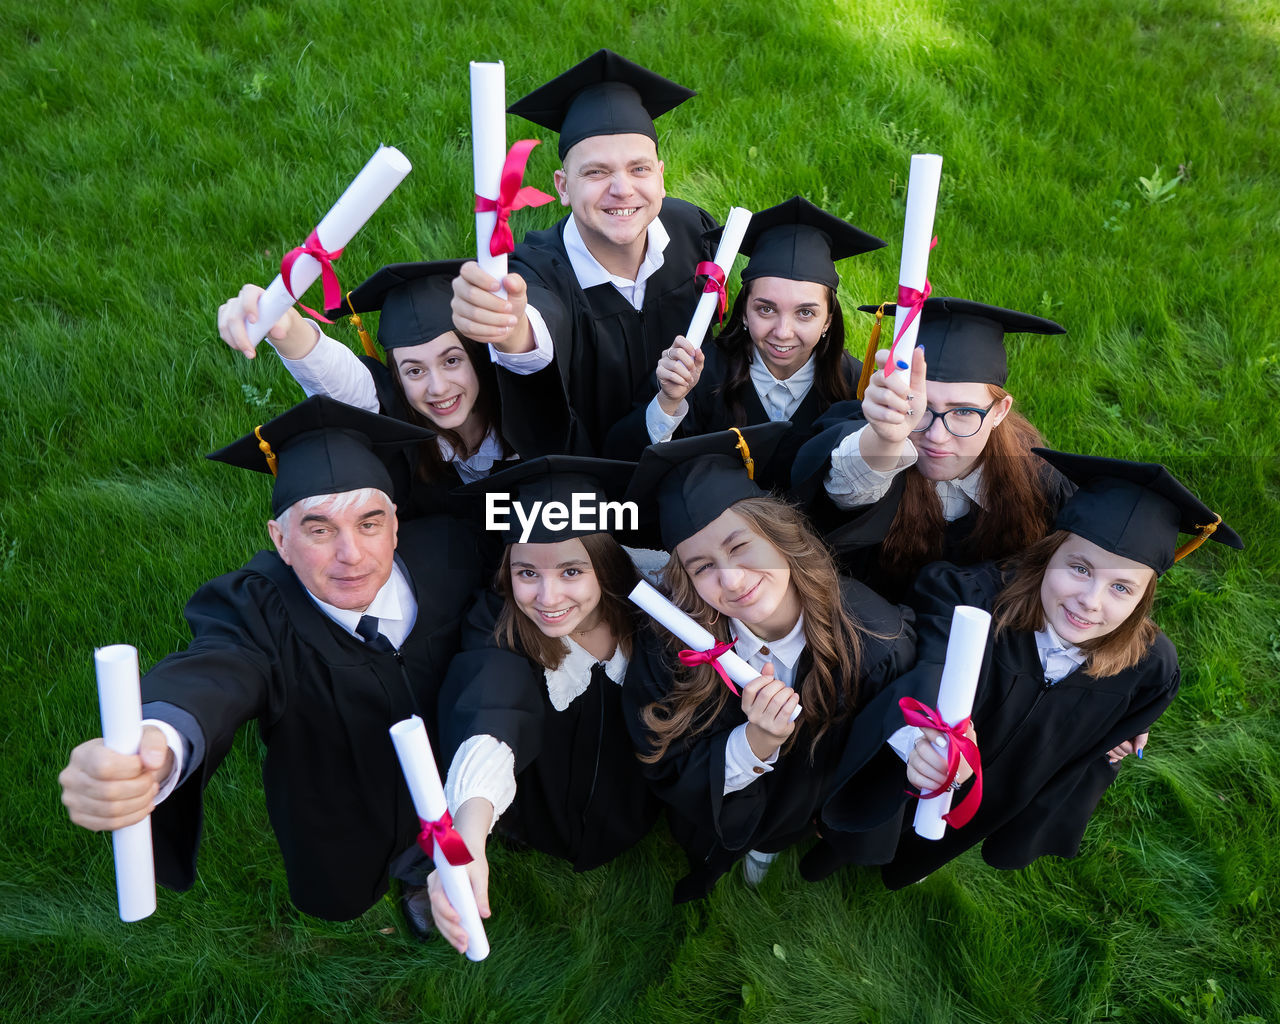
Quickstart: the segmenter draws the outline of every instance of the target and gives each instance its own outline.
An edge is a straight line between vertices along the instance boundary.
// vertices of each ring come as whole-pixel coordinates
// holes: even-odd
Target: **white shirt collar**
[[[392,571],[386,583],[381,587],[368,607],[363,612],[341,609],[322,601],[308,590],[308,594],[322,612],[354,637],[358,637],[356,626],[363,615],[371,615],[379,619],[379,631],[397,648],[401,647],[416,619],[417,604],[410,585],[399,562],[393,564]]]
[[[816,370],[814,354],[786,380],[777,379],[757,352],[753,352],[749,367],[750,379],[770,420],[776,421],[789,419],[806,397],[814,382]],[[785,394],[785,401],[781,406],[772,396],[776,394]]]
[[[608,283],[614,285],[635,309],[640,309],[643,304],[646,281],[663,266],[664,258],[663,253],[670,239],[659,218],[655,217],[648,226],[646,252],[634,280],[611,274],[589,251],[576,225],[574,217],[570,214],[565,227],[563,239],[567,255],[580,287],[585,289]]]
[[[775,676],[791,685],[795,679],[795,670],[807,644],[804,632],[804,620],[802,614],[793,628],[785,637],[775,641],[766,641],[758,637],[740,620],[730,618],[733,635],[737,638],[734,647],[736,653],[755,668],[762,669],[765,663],[772,662],[775,668]],[[763,653],[767,647],[768,654]]]
[[[502,460],[504,456],[501,441],[491,427],[476,452],[467,458],[458,458],[453,448],[443,436],[436,435],[437,444],[442,458],[447,462],[452,462],[463,483],[470,483],[488,476],[494,463]]]
[[[1047,621],[1043,630],[1037,631],[1034,635],[1045,678],[1052,682],[1057,682],[1086,661],[1088,656],[1077,646],[1071,644],[1062,639]]]
[[[590,686],[592,669],[600,661],[570,637],[566,637],[568,652],[557,669],[544,669],[544,675],[550,700],[556,711],[563,711]],[[603,662],[605,672],[609,679],[620,685],[624,678],[628,662],[620,643],[611,658]]]
[[[967,513],[973,504],[981,507],[982,479],[982,466],[977,466],[964,477],[956,480],[936,481],[935,486],[942,504],[944,519],[949,522],[960,518]]]

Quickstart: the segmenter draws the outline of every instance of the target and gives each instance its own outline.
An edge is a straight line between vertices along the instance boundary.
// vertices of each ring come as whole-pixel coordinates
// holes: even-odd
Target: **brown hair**
[[[785,557],[790,573],[790,585],[796,589],[803,617],[806,648],[812,657],[812,666],[803,681],[805,700],[801,724],[811,730],[810,757],[829,726],[849,715],[855,706],[862,647],[860,629],[840,599],[840,581],[831,555],[797,510],[772,496],[745,498],[731,506],[746,522],[752,532],[771,543]],[[676,670],[672,689],[665,699],[646,706],[641,719],[654,737],[654,751],[640,759],[650,764],[659,760],[676,739],[704,731],[733,696],[709,664]],[[695,584],[674,552],[662,573],[673,601],[721,641],[729,639],[729,623],[697,594]],[[674,638],[669,642],[674,652],[684,645]],[[798,728],[787,741],[788,748],[799,734]]]
[[[491,430],[496,434],[505,455],[511,454],[501,432],[501,414],[496,373],[486,347],[454,331],[475,372],[478,383],[478,391],[473,410],[480,418],[486,434]],[[412,406],[406,395],[393,348],[387,352],[388,366],[395,391],[405,410],[405,419],[412,424],[430,429],[446,441],[459,458],[469,457],[475,451],[468,450],[460,434],[454,430],[439,427],[427,416]],[[444,470],[445,461],[434,438],[419,443],[417,473],[423,481],[432,482],[439,480]]]
[[[638,575],[630,558],[618,542],[608,533],[596,533],[580,537],[601,588],[600,611],[625,657],[630,657],[636,620],[627,596],[637,583]],[[494,631],[494,639],[505,648],[519,651],[546,669],[558,669],[568,652],[568,647],[562,638],[546,636],[516,605],[511,577],[511,555],[512,545],[508,543],[495,578],[495,588],[504,601]]]
[[[749,281],[740,289],[725,327],[714,341],[725,358],[725,380],[718,391],[733,424],[740,427],[747,425],[747,416],[743,402],[751,386],[749,369],[752,358],[759,358],[745,323],[746,308],[755,279]],[[814,350],[815,370],[813,387],[822,410],[839,401],[850,399],[853,395],[842,371],[842,357],[844,353],[845,328],[842,310],[835,290],[826,287],[826,300],[832,321]]]
[[[1006,629],[1037,632],[1045,627],[1045,615],[1041,595],[1044,574],[1053,555],[1071,535],[1068,531],[1059,530],[1049,534],[1006,562],[1003,568],[1013,576],[997,596],[992,609],[994,637]],[[1086,640],[1077,646],[1089,656],[1083,668],[1087,675],[1097,679],[1114,675],[1137,664],[1155,641],[1158,629],[1150,616],[1155,597],[1156,581],[1154,576],[1134,608],[1120,625],[1104,636]]]
[[[993,428],[974,466],[982,466],[982,500],[973,530],[956,560],[965,563],[1008,557],[1041,539],[1051,527],[1055,510],[1048,499],[1044,464],[1030,449],[1045,445],[1039,431],[1013,407],[1003,421]],[[902,497],[882,548],[881,565],[890,577],[908,582],[924,565],[942,558],[946,526],[940,499],[933,483],[918,472],[906,472]],[[997,404],[1009,394],[1003,388],[987,383],[990,396]]]

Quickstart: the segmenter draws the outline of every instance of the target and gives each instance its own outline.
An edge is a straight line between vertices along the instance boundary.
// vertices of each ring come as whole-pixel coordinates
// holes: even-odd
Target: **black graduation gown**
[[[742,401],[743,421],[737,422],[721,393],[728,376],[726,357],[717,343],[706,346],[703,370],[698,383],[687,397],[689,410],[672,437],[681,438],[771,422],[754,385],[749,382],[743,390]],[[782,438],[769,462],[758,471],[756,478],[766,489],[789,490],[792,466],[801,447],[814,434],[816,422],[828,407],[820,401],[816,389],[811,387],[789,420],[791,428]],[[657,392],[656,377],[651,376],[651,392],[644,404],[636,408],[610,430],[606,443],[605,455],[610,458],[635,460],[650,442],[645,419],[648,404]],[[841,372],[851,391],[855,388],[862,365],[846,353],[842,353]]]
[[[142,680],[143,701],[165,701],[187,711],[202,726],[206,747],[204,760],[152,815],[157,878],[171,889],[186,890],[194,881],[203,814],[203,790],[229,749],[239,726],[256,718],[265,748],[263,779],[268,812],[285,863],[291,898],[300,911],[339,921],[359,916],[386,892],[388,863],[414,841],[419,826],[387,729],[413,713],[421,714],[434,737],[438,685],[459,645],[459,631],[468,600],[480,581],[473,550],[453,541],[451,521],[435,517],[400,526],[398,554],[419,602],[415,624],[399,652],[380,654],[345,632],[318,609],[291,569],[273,552],[259,552],[244,568],[213,580],[198,590],[184,610],[194,638],[187,649],[164,658]]]
[[[554,375],[543,372],[522,376],[498,369],[505,418],[519,431],[545,430],[541,437],[518,434],[528,443],[544,448],[569,423],[573,434],[568,449],[577,454],[599,454],[610,426],[651,393],[651,374],[663,349],[687,329],[702,290],[694,275],[697,263],[714,258],[714,247],[703,235],[717,225],[709,214],[692,204],[668,197],[663,201],[660,219],[669,236],[662,267],[647,281],[642,309],[637,311],[609,282],[585,290],[579,285],[564,246],[563,235],[567,217],[548,230],[529,232],[513,253],[510,270],[523,276],[529,286],[529,301],[543,317],[554,343]]]
[[[972,712],[983,769],[983,800],[974,818],[962,828],[948,827],[941,841],[921,840],[911,827],[916,802],[899,796],[905,784],[905,767],[897,757],[896,785],[884,777],[859,777],[863,807],[849,803],[833,810],[835,817],[856,818],[874,799],[902,803],[902,836],[893,859],[881,868],[886,886],[896,889],[918,880],[981,841],[984,860],[994,868],[1019,869],[1046,854],[1074,858],[1098,800],[1121,768],[1108,763],[1106,752],[1149,728],[1175,697],[1180,679],[1175,647],[1162,632],[1137,666],[1098,680],[1078,669],[1053,685],[1046,684],[1033,632],[1009,631],[988,642]],[[954,606],[964,604],[989,610],[1006,580],[992,562],[964,568],[937,562],[921,572],[910,598],[918,613],[919,645],[917,667],[910,672],[934,707]],[[972,785],[970,781],[954,796],[954,807]]]
[[[733,729],[747,721],[739,699],[730,696],[706,730],[672,743],[661,760],[644,768],[657,796],[669,805],[672,831],[686,851],[692,872],[676,886],[677,903],[709,894],[717,879],[749,850],[778,851],[813,833],[822,823],[817,820],[847,745],[882,744],[887,736],[869,736],[859,713],[910,666],[914,658],[914,634],[911,611],[888,603],[854,580],[841,580],[841,599],[865,631],[855,713],[827,731],[810,759],[810,737],[803,725],[792,747],[779,756],[772,769],[736,793],[724,794],[726,744]],[[665,632],[655,627],[644,630],[623,689],[623,710],[635,749],[646,754],[655,748],[641,717],[643,708],[668,696],[677,666],[667,644]],[[812,664],[807,650],[797,666],[797,686],[802,706],[805,699],[804,678]]]
[[[831,467],[831,454],[845,438],[866,425],[858,400],[833,404],[815,423],[811,437],[801,445],[792,469],[792,492],[805,506],[813,523],[834,551],[842,571],[866,583],[892,600],[904,600],[912,580],[893,572],[880,561],[883,545],[898,510],[907,482],[906,471],[896,474],[884,496],[874,503],[845,510],[837,507],[825,493],[824,481]],[[971,564],[976,560],[969,544],[980,510],[975,506],[959,518],[945,524],[941,559],[956,564]],[[1063,475],[1043,461],[1039,469],[1049,522],[1076,488]]]
[[[442,747],[448,764],[465,739],[487,734],[507,744],[515,754],[516,797],[499,821],[499,828],[537,849],[569,861],[578,872],[606,863],[639,841],[650,829],[660,810],[633,751],[621,713],[621,686],[609,679],[601,662],[591,667],[591,684],[562,711],[552,706],[542,667],[519,653],[497,647],[493,632],[502,601],[489,590],[477,596],[463,630],[463,651],[453,659],[439,695]]]

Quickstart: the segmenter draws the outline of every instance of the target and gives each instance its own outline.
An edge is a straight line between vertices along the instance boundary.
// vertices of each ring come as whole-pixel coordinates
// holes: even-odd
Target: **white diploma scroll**
[[[921,292],[925,288],[942,165],[941,155],[917,154],[911,157],[899,278],[899,287]],[[896,371],[898,361],[910,366],[920,323],[920,313],[915,317],[899,338],[898,334],[907,314],[899,304],[895,318],[895,338],[884,371],[886,378]]]
[[[690,648],[699,651],[709,651],[717,642],[713,635],[670,601],[657,590],[645,581],[640,581],[629,595],[630,600]],[[744,687],[762,675],[731,649],[718,657],[719,664],[738,687]],[[798,704],[790,720],[794,722],[803,709]]]
[[[505,68],[502,62],[490,63],[470,62],[471,114],[475,195],[496,201],[499,196],[501,175],[507,153],[505,111]],[[491,237],[497,221],[497,211],[475,213],[477,261],[482,270],[500,280],[507,274],[508,255],[492,256],[490,250]]]
[[[104,745],[120,754],[138,754],[142,730],[139,672],[136,648],[123,644],[98,648],[94,655],[97,678]],[[112,832],[119,916],[126,923],[149,917],[156,909],[154,861],[150,816],[141,821]]]
[[[989,613],[979,608],[961,605],[954,608],[946,655],[939,688],[937,710],[948,725],[954,725],[971,714],[977,684],[985,652],[991,617]],[[946,826],[942,816],[950,811],[953,793],[949,791],[936,797],[919,801],[914,820],[914,829],[921,838],[936,840],[943,838]]]
[[[412,169],[411,164],[400,151],[391,147],[381,146],[314,230],[321,246],[328,253],[345,247]],[[249,341],[256,346],[274,325],[295,303],[320,275],[322,266],[313,256],[303,253],[293,262],[290,274],[291,295],[281,275],[277,275],[260,299],[257,323],[244,323]]]
[[[392,726],[389,731],[418,816],[427,821],[437,821],[448,809],[438,771],[422,719],[415,715]],[[434,848],[433,859],[450,903],[459,914],[468,938],[466,957],[474,962],[482,961],[488,956],[490,949],[465,867],[449,864],[437,842]]]
[[[734,206],[728,214],[714,259],[716,264],[724,274],[726,285],[745,233],[752,216],[751,210]],[[700,348],[718,307],[719,293],[707,291],[701,294],[686,337],[696,348]]]

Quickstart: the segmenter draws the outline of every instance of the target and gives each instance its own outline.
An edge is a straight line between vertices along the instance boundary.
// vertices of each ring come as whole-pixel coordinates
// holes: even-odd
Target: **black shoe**
[[[430,910],[430,902],[426,885],[411,885],[406,883],[402,885],[399,904],[406,929],[411,936],[421,942],[427,942],[431,940],[436,931]]]

